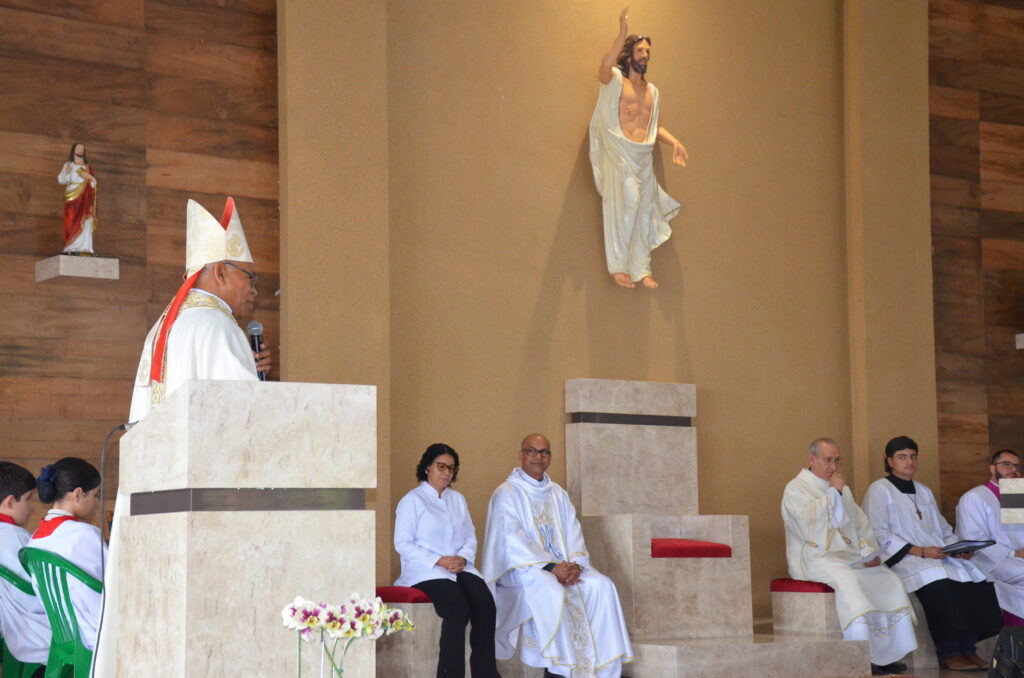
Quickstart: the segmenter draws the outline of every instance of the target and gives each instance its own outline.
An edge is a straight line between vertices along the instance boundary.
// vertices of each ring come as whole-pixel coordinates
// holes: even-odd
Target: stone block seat
[[[773,630],[775,634],[823,635],[830,637],[842,637],[842,632],[835,606],[835,594],[831,587],[823,583],[785,578],[772,580],[770,587],[772,596]],[[923,610],[916,596],[911,594],[909,598],[917,621],[915,632],[918,648],[906,659],[914,669],[938,669],[934,645],[929,632]],[[979,655],[990,656],[995,638],[979,642]]]
[[[616,583],[630,637],[649,639],[745,636],[752,634],[752,613],[748,519],[744,516],[618,514],[607,516],[583,516],[581,521],[592,563]],[[670,626],[664,623],[665,617],[674,620]],[[649,614],[654,609],[662,611],[656,615]]]
[[[411,633],[399,633],[375,643],[377,676],[389,678],[436,678],[442,620],[435,612],[432,601],[426,593],[413,587],[391,586],[378,586],[375,593],[389,606],[407,613],[416,627]],[[527,667],[514,658],[510,660],[497,662],[499,670],[504,678],[543,678],[543,670]],[[471,651],[469,645],[467,628],[466,641],[466,676],[472,675],[469,663]]]
[[[442,622],[435,612],[432,602],[427,594],[413,587],[390,586],[378,586],[375,593],[389,606],[401,610],[407,614],[415,626],[413,632],[396,634],[375,643],[377,675],[398,678],[432,678],[436,677],[441,627]],[[469,671],[467,650],[467,676]]]
[[[773,617],[773,631],[777,634],[821,634],[829,636],[841,637],[842,633],[836,610],[834,589],[823,583],[787,578],[777,578],[770,583]]]

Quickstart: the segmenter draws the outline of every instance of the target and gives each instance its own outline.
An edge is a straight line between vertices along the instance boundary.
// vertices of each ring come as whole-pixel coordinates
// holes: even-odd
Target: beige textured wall
[[[280,138],[282,326],[282,380],[305,382],[375,384],[378,389],[378,488],[368,499],[368,506],[383,505],[377,517],[378,545],[378,576],[388,570],[391,524],[389,506],[389,290],[387,178],[387,64],[383,48],[386,30],[385,11],[383,4],[333,0],[278,0]]]
[[[848,0],[844,3],[848,273],[850,290],[850,346],[852,367],[854,477],[860,498],[870,482],[884,474],[884,446],[893,436],[910,435],[920,446],[919,480],[939,492],[938,424],[935,391],[935,350],[932,292],[928,118],[928,6],[926,1]]]
[[[860,284],[849,283],[844,80],[844,3],[784,0],[646,3],[632,7],[632,27],[654,37],[650,79],[662,90],[662,122],[688,145],[692,166],[683,170],[657,160],[666,190],[684,204],[671,240],[653,254],[658,292],[616,288],[605,275],[600,209],[587,156],[587,125],[597,93],[596,64],[614,36],[619,5],[609,1],[478,3],[461,0],[412,3],[391,0],[383,31],[378,10],[343,3],[346,62],[359,79],[337,77],[333,86],[316,92],[296,90],[282,75],[282,232],[286,379],[311,372],[323,358],[339,376],[351,371],[382,378],[382,410],[390,406],[390,442],[382,447],[382,482],[389,477],[391,497],[380,501],[379,524],[414,482],[413,467],[427,444],[444,440],[461,452],[463,465],[458,482],[482,537],[488,496],[514,465],[519,438],[535,429],[549,434],[556,452],[551,474],[564,482],[563,379],[576,376],[697,383],[701,512],[751,515],[755,614],[768,615],[768,579],[785,574],[779,499],[784,483],[800,469],[807,442],[819,434],[836,437],[854,469],[854,373],[871,375],[857,430],[874,432],[903,394],[872,376],[900,366],[907,380],[934,379],[933,366],[910,360],[873,334],[892,314],[887,305],[876,323],[876,303],[883,292],[917,324],[931,318],[930,298],[922,302],[915,287],[874,285],[876,248],[863,248]],[[354,144],[339,155],[337,173],[360,170],[372,199],[386,190],[387,204],[367,214],[335,213],[337,227],[357,250],[332,253],[294,239],[296,192],[320,179],[284,147],[313,144],[294,135],[296,96],[329,100],[323,115],[353,117],[359,131],[330,129],[339,144]],[[293,297],[307,263],[308,246],[324,283],[357,285],[360,294],[337,306]],[[301,34],[302,51],[318,53],[316,22],[300,30],[283,19],[282,70]],[[928,233],[913,229],[890,233],[886,246],[928,252]],[[384,583],[399,569],[384,535],[379,535],[378,580]],[[336,324],[344,350],[323,357],[320,339]],[[864,318],[867,340],[860,347],[850,330],[850,318]],[[372,30],[356,44],[347,40],[361,22]],[[863,295],[859,317],[848,303],[857,288]],[[866,115],[866,133],[889,123]],[[862,218],[864,237],[873,237],[874,220]],[[349,265],[370,269],[357,283]],[[384,130],[387,138],[366,150],[365,145]],[[386,115],[365,101],[387,102]],[[387,156],[363,154],[385,145]],[[386,87],[376,78],[387,63]]]
[[[393,500],[413,485],[412,467],[427,443],[449,441],[464,457],[459,482],[481,535],[489,494],[513,467],[520,437],[536,429],[549,434],[556,452],[552,476],[564,480],[563,379],[580,376],[697,383],[702,512],[750,514],[756,597],[766,614],[768,577],[785,574],[779,499],[784,483],[799,470],[805,445],[818,434],[850,440],[850,395],[846,307],[843,164],[842,17],[838,2],[674,2],[634,4],[630,25],[654,36],[650,77],[662,93],[661,122],[688,146],[692,166],[682,170],[664,162],[665,188],[684,204],[671,240],[654,253],[654,273],[663,286],[656,293],[614,287],[604,272],[600,206],[587,156],[587,126],[597,93],[596,66],[616,33],[617,2],[474,3],[453,1],[389,4],[391,273],[392,294]]]

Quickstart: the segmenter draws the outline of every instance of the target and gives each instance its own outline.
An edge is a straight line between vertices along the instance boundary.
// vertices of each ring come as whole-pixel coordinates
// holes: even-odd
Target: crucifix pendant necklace
[[[916,501],[916,494],[909,494],[913,502],[915,507],[915,511],[919,520],[924,520],[921,512]]]

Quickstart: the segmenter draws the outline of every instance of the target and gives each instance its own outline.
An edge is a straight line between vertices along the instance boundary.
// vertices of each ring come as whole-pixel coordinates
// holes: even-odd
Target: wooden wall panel
[[[272,0],[238,0],[226,8],[221,0],[68,0],[58,3],[0,0],[0,80],[5,86],[0,109],[0,304],[6,311],[0,341],[0,458],[16,460],[34,471],[62,455],[80,456],[97,463],[105,433],[127,417],[134,375],[145,333],[181,283],[184,260],[185,203],[192,196],[219,216],[225,195],[235,195],[260,276],[258,316],[272,345],[278,335],[279,214],[277,184],[276,3]],[[96,252],[120,259],[121,277],[119,281],[63,280],[34,283],[34,263],[61,250],[62,199],[56,179],[72,142],[84,142],[100,183]],[[113,492],[117,480],[115,443],[107,475]]]
[[[1024,5],[1018,2],[993,2],[985,0],[930,0],[930,85],[933,259],[941,486],[941,502],[946,516],[952,518],[958,496],[987,477],[987,456],[996,449],[1007,446],[1024,452],[1024,351],[1015,350],[1014,335],[1024,331]]]

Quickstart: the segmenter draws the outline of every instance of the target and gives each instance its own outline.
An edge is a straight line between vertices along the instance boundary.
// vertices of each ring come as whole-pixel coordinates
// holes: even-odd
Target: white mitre
[[[234,205],[233,198],[227,197],[224,212],[220,222],[196,201],[189,199],[187,205],[186,278],[192,275],[208,264],[223,261],[253,262],[240,219]]]

